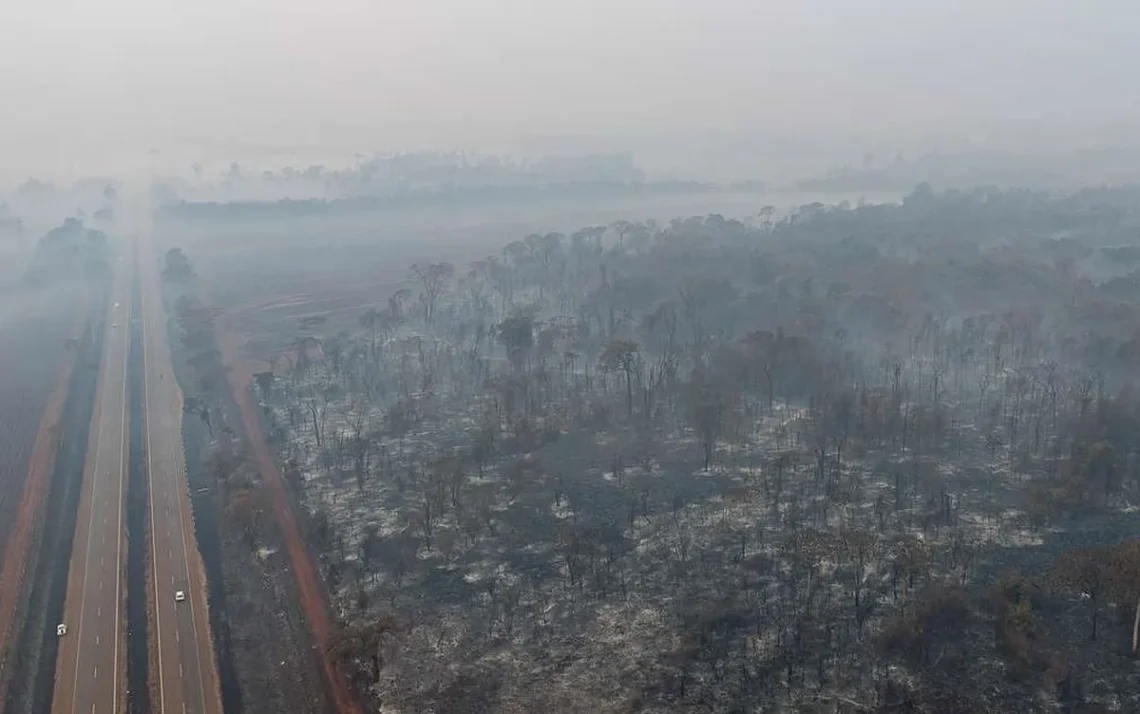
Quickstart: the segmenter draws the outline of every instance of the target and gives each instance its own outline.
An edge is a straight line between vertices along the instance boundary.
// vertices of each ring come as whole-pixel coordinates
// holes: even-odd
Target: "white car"
[[[184,602],[186,599],[185,591],[179,590],[175,592],[175,602]]]
[[[65,623],[61,623],[57,625],[56,632],[57,636],[61,637],[67,634],[67,627]]]

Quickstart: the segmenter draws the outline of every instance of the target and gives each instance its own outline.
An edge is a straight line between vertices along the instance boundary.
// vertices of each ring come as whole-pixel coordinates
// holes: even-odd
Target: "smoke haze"
[[[273,160],[283,156],[330,163],[382,149],[459,149],[513,152],[633,150],[648,169],[720,178],[758,173],[759,163],[988,144],[1034,148],[1066,143],[1131,142],[1128,126],[1137,119],[1139,87],[1128,77],[1140,31],[1140,8],[1111,0],[939,0],[934,2],[809,0],[794,3],[735,0],[593,0],[520,2],[509,0],[419,0],[415,2],[276,0],[109,0],[97,3],[13,0],[0,9],[0,83],[8,109],[0,119],[0,144],[8,183],[31,173],[52,177],[186,166],[192,161]]]

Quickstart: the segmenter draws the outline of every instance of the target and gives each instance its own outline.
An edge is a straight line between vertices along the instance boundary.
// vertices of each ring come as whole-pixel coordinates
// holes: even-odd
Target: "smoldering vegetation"
[[[298,215],[269,203],[240,217],[197,216],[160,211],[156,221],[156,233],[167,247],[178,247],[191,257],[210,305],[222,308],[218,326],[248,345],[250,354],[259,361],[289,347],[298,319],[318,313],[339,326],[354,326],[359,314],[370,307],[383,307],[389,295],[404,283],[407,264],[445,259],[461,265],[500,251],[507,237],[557,230],[569,234],[584,225],[606,225],[635,215],[667,223],[673,216],[712,212],[746,217],[768,204],[781,215],[800,204],[828,200],[820,194],[739,192],[733,193],[613,197],[595,200],[556,198],[523,204],[490,201],[390,208]],[[897,200],[901,194],[868,194],[868,200]]]
[[[68,551],[73,520],[76,489],[72,478],[78,458],[81,467],[95,373],[90,360],[98,361],[98,328],[83,329],[85,316],[98,320],[108,273],[109,247],[102,233],[86,231],[79,222],[66,222],[40,237],[29,254],[0,239],[0,360],[0,492],[0,550],[4,564],[2,596],[3,650],[0,654],[0,683],[10,708],[32,706],[50,696],[55,649],[54,625],[61,611]]]
[[[110,250],[104,233],[86,230],[80,221],[70,220],[47,232],[36,242],[30,258],[24,262],[13,258],[0,273],[0,368],[5,376],[0,382],[0,435],[0,469],[4,477],[0,495],[0,553],[22,496],[22,486],[46,401],[56,383],[60,366],[67,351],[76,349],[71,332],[78,318],[81,301],[98,298],[102,278],[108,269]]]
[[[12,525],[23,494],[23,487],[44,407],[57,381],[60,367],[66,350],[75,348],[69,342],[69,331],[74,320],[68,299],[13,291],[8,293],[0,312],[0,368],[5,376],[0,383],[0,470],[0,553],[4,550],[7,534]]]
[[[357,315],[305,313],[253,388],[281,465],[300,504],[342,630],[328,652],[364,699],[383,711],[779,711],[875,712],[1133,711],[1140,705],[1133,690],[1140,600],[1140,544],[1134,539],[1140,474],[1140,402],[1135,387],[1140,288],[1140,189],[1101,188],[1063,194],[986,188],[938,193],[922,185],[895,204],[807,204],[783,216],[767,208],[746,222],[713,215],[528,234],[477,261],[424,260],[409,267],[404,281]],[[262,486],[237,454],[213,461],[227,522],[252,554],[274,558],[273,519]],[[183,335],[211,327],[215,314],[190,298],[176,308]]]

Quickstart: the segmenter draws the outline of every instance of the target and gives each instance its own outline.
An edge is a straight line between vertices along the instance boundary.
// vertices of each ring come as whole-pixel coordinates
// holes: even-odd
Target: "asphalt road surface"
[[[117,714],[125,709],[125,586],[123,576],[126,560],[126,535],[123,514],[129,455],[127,368],[130,345],[129,315],[131,276],[127,261],[117,263],[105,324],[104,341],[97,394],[72,551],[64,619],[68,629],[58,653],[53,711],[71,714]]]
[[[182,400],[173,372],[157,265],[147,238],[139,242],[138,278],[142,296],[141,315],[131,315],[131,290],[136,271],[130,255],[117,263],[107,315],[98,389],[71,558],[65,614],[67,633],[62,640],[57,662],[53,712],[60,714],[120,714],[126,710],[125,570],[127,542],[124,516],[129,464],[129,401],[127,373],[132,319],[142,321],[144,399],[143,416],[144,458],[149,480],[150,556],[152,567],[152,617],[149,634],[157,670],[149,673],[158,695],[150,710],[159,714],[221,714],[222,708],[208,619],[205,577],[195,540],[181,436]],[[176,602],[175,592],[184,591],[185,601]]]
[[[174,376],[166,329],[167,322],[161,296],[157,258],[152,251],[148,235],[140,240],[139,275],[142,299],[145,422],[143,430],[146,467],[148,471],[154,599],[151,643],[157,643],[157,653],[150,659],[157,664],[158,672],[151,672],[151,680],[157,683],[158,701],[152,703],[152,710],[160,714],[222,714],[221,698],[209,626],[205,577],[195,539],[181,435],[182,399]],[[186,601],[176,602],[176,591],[184,591]]]

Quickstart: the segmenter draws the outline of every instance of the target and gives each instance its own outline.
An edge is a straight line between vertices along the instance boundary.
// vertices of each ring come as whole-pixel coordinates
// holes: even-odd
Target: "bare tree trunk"
[[[1134,657],[1140,654],[1140,600],[1138,600],[1135,612],[1133,628],[1132,647],[1132,654]]]
[[[315,400],[310,399],[307,406],[309,408],[312,419],[313,430],[318,448],[322,445],[322,439],[320,425],[318,421],[318,412]]]
[[[629,370],[625,370],[625,377],[627,396],[627,416],[632,418],[632,390],[631,375]]]

